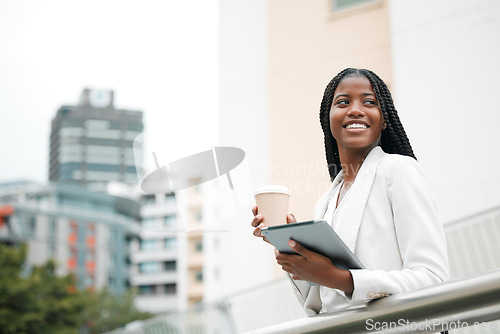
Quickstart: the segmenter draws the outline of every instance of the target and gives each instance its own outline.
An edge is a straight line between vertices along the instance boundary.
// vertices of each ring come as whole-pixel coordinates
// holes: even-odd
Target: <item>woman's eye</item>
[[[349,103],[348,100],[340,100],[336,102],[336,105],[343,104],[348,104]]]
[[[367,104],[372,105],[376,105],[376,102],[372,100],[365,100],[364,103]]]

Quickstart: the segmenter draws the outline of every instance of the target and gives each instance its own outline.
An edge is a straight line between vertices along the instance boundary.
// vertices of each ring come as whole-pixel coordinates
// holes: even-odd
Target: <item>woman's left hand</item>
[[[338,268],[334,266],[329,258],[320,254],[310,250],[291,239],[289,245],[298,255],[293,255],[281,253],[276,250],[276,256],[277,262],[286,272],[290,273],[293,279],[301,280],[305,280],[332,288],[339,289],[349,293],[353,291],[353,284],[352,277],[349,271]]]

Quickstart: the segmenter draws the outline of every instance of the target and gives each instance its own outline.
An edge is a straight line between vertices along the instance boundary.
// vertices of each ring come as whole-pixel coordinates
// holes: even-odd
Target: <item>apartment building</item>
[[[130,257],[130,283],[132,287],[136,287],[138,295],[135,300],[135,304],[138,309],[155,313],[177,311],[183,304],[179,291],[182,286],[179,282],[179,263],[181,258],[182,236],[179,232],[179,223],[177,217],[177,206],[175,196],[171,194],[161,195],[148,194],[140,196],[141,214],[140,231],[137,238],[131,242]]]
[[[4,222],[0,226],[0,241],[12,245],[22,242],[28,243],[27,266],[39,265],[52,258],[58,263],[57,273],[61,275],[72,273],[76,276],[78,288],[97,291],[106,286],[113,293],[122,293],[129,287],[129,241],[137,237],[139,232],[139,204],[132,200],[101,193],[91,192],[76,184],[54,184],[49,186],[25,181],[0,183],[0,208],[10,208],[9,213],[3,217]]]

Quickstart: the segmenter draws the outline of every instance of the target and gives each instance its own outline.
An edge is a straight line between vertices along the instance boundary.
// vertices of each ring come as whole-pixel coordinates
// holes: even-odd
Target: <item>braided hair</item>
[[[320,121],[324,134],[324,139],[327,162],[331,181],[341,171],[341,165],[337,143],[331,132],[330,123],[330,111],[333,100],[334,93],[339,83],[346,77],[366,77],[370,82],[380,107],[382,115],[387,126],[381,133],[380,147],[387,153],[394,153],[409,156],[416,159],[409,141],[401,123],[390,92],[383,80],[372,71],[364,69],[346,68],[335,76],[326,87],[320,107]]]

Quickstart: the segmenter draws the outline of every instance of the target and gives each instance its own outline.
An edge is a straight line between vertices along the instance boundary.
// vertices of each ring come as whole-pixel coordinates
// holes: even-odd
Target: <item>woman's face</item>
[[[340,82],[335,91],[329,116],[331,133],[336,140],[340,152],[346,149],[365,151],[377,146],[380,141],[381,132],[386,126],[380,111],[379,105],[369,80],[365,77],[359,77],[346,77]]]

